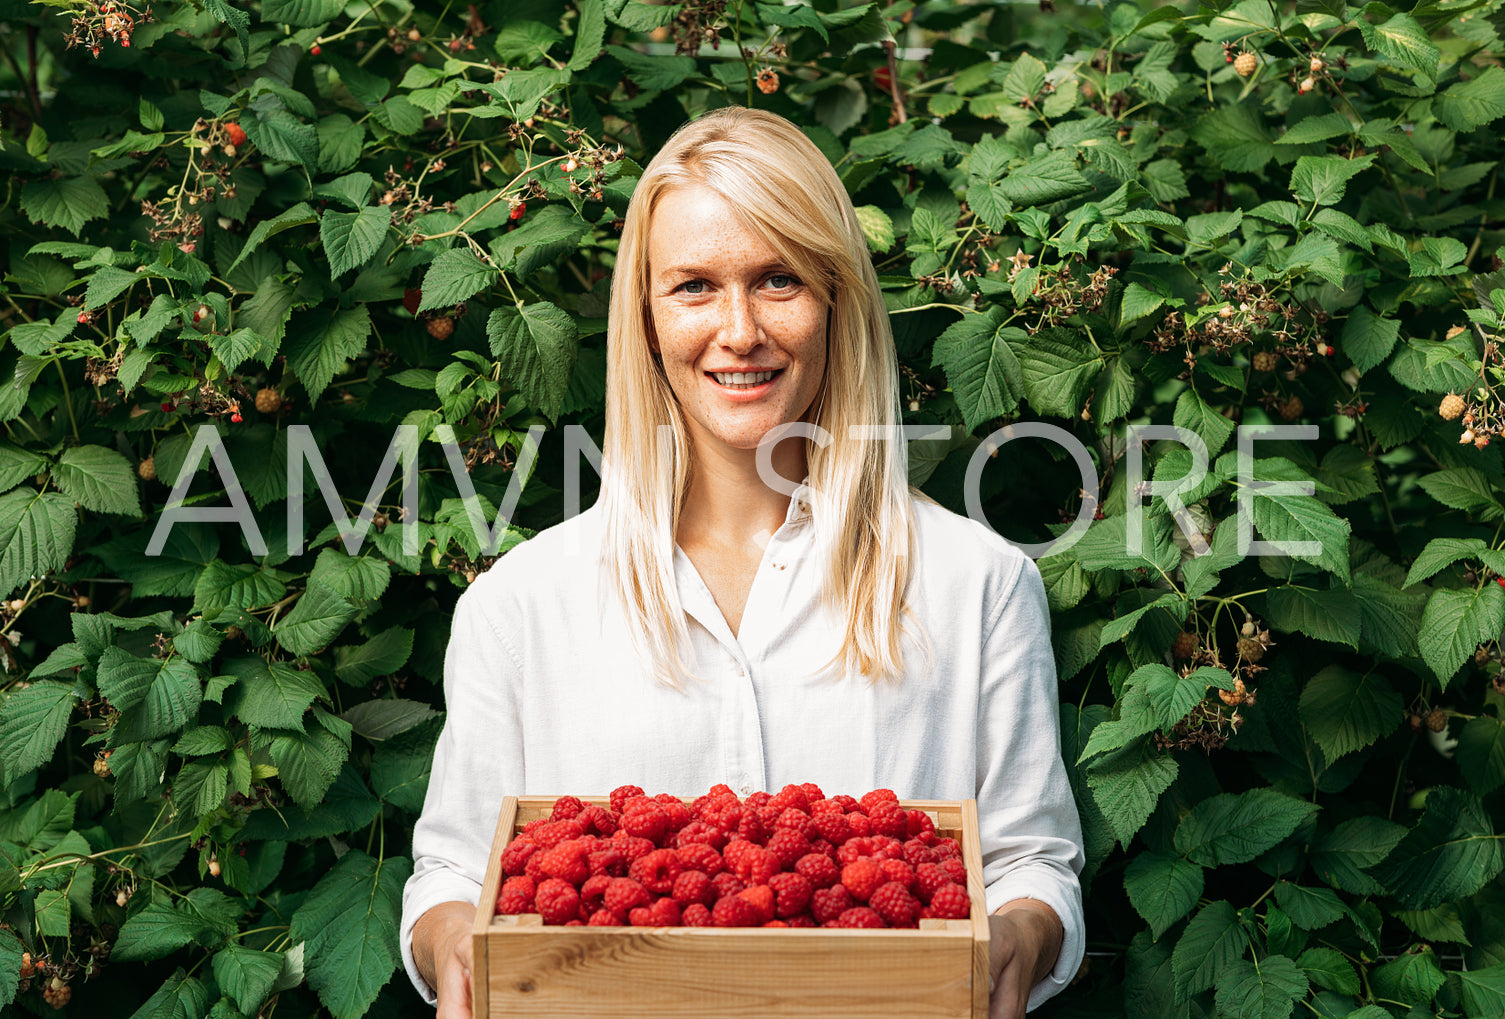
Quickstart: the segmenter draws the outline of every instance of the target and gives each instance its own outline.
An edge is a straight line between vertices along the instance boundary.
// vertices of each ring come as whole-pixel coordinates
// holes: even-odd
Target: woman
[[[646,168],[626,216],[611,299],[602,494],[595,507],[515,548],[465,592],[457,606],[444,672],[448,711],[414,845],[415,871],[405,890],[401,943],[409,977],[444,1019],[469,1017],[470,930],[497,811],[504,794],[602,793],[623,783],[694,796],[723,781],[744,794],[804,782],[855,795],[883,786],[911,798],[978,799],[987,903],[993,916],[993,1017],[1017,1017],[1067,984],[1082,958],[1080,825],[1059,752],[1055,680],[1043,586],[1032,562],[985,527],[943,509],[908,488],[903,442],[871,439],[897,433],[898,391],[895,353],[875,275],[849,197],[827,160],[790,122],[763,112],[726,108],[684,127]]]

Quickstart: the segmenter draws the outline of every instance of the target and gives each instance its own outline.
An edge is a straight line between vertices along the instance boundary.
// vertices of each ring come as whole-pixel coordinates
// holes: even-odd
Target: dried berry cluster
[[[81,46],[89,49],[93,57],[99,57],[105,42],[113,41],[124,48],[131,48],[133,31],[140,25],[154,21],[150,7],[138,9],[125,2],[110,0],[88,0],[67,13],[71,18],[71,29],[64,37],[68,49]]]
[[[928,813],[902,807],[891,789],[872,790],[859,800],[845,795],[826,797],[816,785],[808,783],[741,798],[721,784],[688,805],[672,795],[647,796],[639,786],[624,786],[612,791],[609,808],[566,796],[557,800],[549,817],[530,822],[502,853],[501,865],[506,878],[496,905],[497,914],[539,913],[547,924],[615,926],[916,927],[921,918],[967,919],[971,912],[959,842],[938,835]]]
[[[1111,266],[1100,266],[1088,275],[1079,270],[1084,260],[1081,256],[1049,266],[1041,266],[1030,300],[1043,306],[1038,321],[1025,329],[1033,336],[1040,328],[1064,324],[1076,313],[1084,311],[1090,313],[1098,311],[1107,295],[1109,282],[1119,271]],[[1031,256],[1022,252],[1010,259],[1014,264],[1009,276],[1011,281],[1026,267]]]
[[[727,0],[689,0],[681,5],[673,23],[673,34],[678,55],[696,55],[703,45],[709,45],[714,49],[719,49],[720,36]]]
[[[1461,420],[1463,430],[1458,440],[1460,444],[1472,444],[1479,449],[1487,447],[1493,437],[1505,430],[1505,404],[1491,383],[1492,376],[1505,362],[1501,357],[1498,338],[1490,334],[1484,343],[1476,386],[1466,394],[1448,393],[1439,403],[1438,414],[1446,420]],[[1454,326],[1447,331],[1445,339],[1452,340],[1465,332],[1465,326]]]

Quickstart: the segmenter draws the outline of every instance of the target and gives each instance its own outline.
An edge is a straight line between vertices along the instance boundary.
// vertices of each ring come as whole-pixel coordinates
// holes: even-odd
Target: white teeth
[[[722,385],[733,385],[760,384],[773,378],[776,372],[772,371],[753,373],[712,373],[714,378]]]

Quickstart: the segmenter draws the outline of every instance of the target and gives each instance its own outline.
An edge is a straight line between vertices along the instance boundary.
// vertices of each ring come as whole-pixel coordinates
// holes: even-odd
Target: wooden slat
[[[486,978],[491,962],[489,954],[491,942],[487,935],[494,914],[502,880],[501,853],[513,837],[518,809],[518,797],[505,796],[500,810],[492,845],[492,850],[484,877],[472,931],[472,1005],[474,1016],[487,1016],[490,1011],[488,995],[490,985]]]
[[[968,799],[961,802],[962,840],[963,859],[967,870],[972,932],[972,1012],[974,1019],[987,1019],[990,999],[990,927],[986,908],[980,847],[980,828],[975,799]]]

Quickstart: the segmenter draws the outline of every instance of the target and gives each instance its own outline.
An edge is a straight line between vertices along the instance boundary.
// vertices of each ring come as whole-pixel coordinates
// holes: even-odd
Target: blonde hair
[[[828,361],[812,422],[833,437],[828,447],[805,441],[816,552],[826,558],[821,603],[846,625],[840,650],[814,673],[839,665],[841,673],[895,681],[902,676],[907,587],[915,566],[916,532],[905,445],[899,438],[898,370],[893,340],[866,242],[847,193],[827,159],[790,121],[762,111],[733,107],[714,111],[681,128],[644,170],[627,211],[614,272],[608,324],[606,408],[602,477],[604,589],[615,585],[639,651],[648,657],[658,681],[677,688],[693,674],[686,664],[690,637],[677,593],[673,559],[679,514],[690,485],[690,441],[680,406],[650,345],[648,235],[653,211],[663,194],[682,187],[707,187],[733,206],[747,227],[759,234],[793,271],[822,294],[828,307]],[[848,438],[851,425],[880,426],[883,442]],[[658,438],[661,425],[673,430],[672,456],[662,456]],[[928,657],[928,636],[917,636]]]

